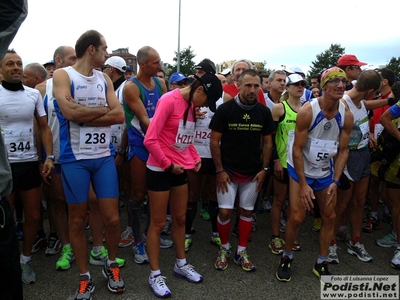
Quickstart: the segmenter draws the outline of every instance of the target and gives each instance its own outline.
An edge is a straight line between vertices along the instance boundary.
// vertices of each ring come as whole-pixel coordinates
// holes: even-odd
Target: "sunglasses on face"
[[[300,82],[292,83],[289,85],[300,86],[305,87],[306,85],[304,81],[298,81]]]
[[[108,68],[111,68],[111,66],[107,65],[103,67],[102,70],[103,71]]]
[[[173,82],[173,86],[174,85],[180,86],[187,85],[187,82],[185,81],[182,81],[178,82]]]

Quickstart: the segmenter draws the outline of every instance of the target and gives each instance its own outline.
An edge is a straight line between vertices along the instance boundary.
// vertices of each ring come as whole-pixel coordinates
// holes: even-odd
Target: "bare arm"
[[[340,134],[339,141],[339,148],[334,161],[334,176],[332,180],[339,181],[344,169],[345,165],[347,164],[348,154],[348,145],[350,138],[350,134],[354,123],[354,119],[352,113],[346,107],[345,116],[345,122]],[[335,182],[332,182],[328,189],[327,194],[334,197],[336,193],[337,185]]]
[[[258,173],[256,175],[253,180],[253,181],[257,181],[257,185],[256,190],[258,192],[261,190],[263,183],[265,180],[267,173],[264,169],[265,168],[269,166],[272,155],[272,135],[265,135],[267,136],[263,136],[263,142],[262,161],[262,165],[263,169]]]
[[[300,108],[296,119],[296,123],[295,136],[293,146],[293,154],[292,152],[294,166],[296,173],[298,177],[300,186],[308,185],[306,182],[306,177],[304,171],[304,166],[303,149],[306,143],[308,135],[308,129],[312,119],[312,112],[311,107],[308,102],[307,104]]]
[[[303,149],[307,141],[309,124],[310,126],[312,119],[312,109],[310,103],[306,103],[299,111],[297,116],[296,123],[295,136],[293,146],[293,151],[292,153],[294,166],[299,182],[300,189],[300,193],[299,197],[301,202],[303,206],[306,210],[310,210],[313,206],[313,201],[315,198],[314,192],[307,182],[304,170],[304,166]]]
[[[334,169],[335,169],[334,176],[334,180],[339,181],[345,166],[347,164],[348,154],[348,145],[350,138],[350,134],[354,123],[354,119],[352,113],[346,108],[345,115],[345,122],[340,134],[339,141],[339,148],[335,158]]]
[[[104,74],[108,87],[106,97],[107,102],[109,110],[106,114],[91,121],[85,123],[85,125],[90,126],[109,126],[115,124],[120,124],[124,122],[125,118],[123,109],[115,93],[112,82],[108,75]]]
[[[221,153],[220,145],[220,141],[222,137],[222,133],[213,130],[211,131],[210,142],[210,148],[212,156],[216,169],[217,190],[222,192],[223,193],[227,192],[228,190],[228,185],[231,181],[229,175],[224,171],[222,171],[223,169]]]
[[[385,129],[389,134],[393,136],[398,140],[400,141],[400,133],[397,128],[395,124],[392,122],[395,118],[394,117],[389,111],[390,110],[386,110],[382,115],[380,119],[381,124],[383,125]]]
[[[165,80],[159,80],[162,88],[162,95],[166,93],[168,90],[166,85]]]
[[[37,85],[36,85],[35,89],[37,89],[40,93],[42,97],[42,99],[44,99],[46,91],[46,86],[47,80],[43,82]]]
[[[281,103],[279,103],[274,105],[271,112],[272,116],[274,122],[278,122],[280,119],[284,114],[284,105]],[[279,157],[275,159],[274,160],[274,173],[275,177],[279,179],[283,179],[283,173],[284,175],[283,167],[279,158]],[[275,133],[273,136],[273,139],[275,139]]]
[[[128,145],[128,138],[126,128],[125,127],[121,139],[120,148],[126,150]],[[116,166],[117,165],[122,165],[122,164],[126,158],[126,153],[124,154],[120,154],[122,153],[117,152],[115,159]]]
[[[367,100],[369,101],[362,100],[364,103],[367,110],[371,110],[377,108],[387,105],[389,105],[388,100],[389,99],[382,99],[378,100]]]
[[[54,72],[53,79],[53,95],[56,99],[59,106],[64,117],[70,121],[77,123],[84,123],[89,122],[100,117],[104,115],[109,111],[109,107],[88,107],[77,104],[71,101],[72,97],[70,91],[70,80],[68,75],[66,71],[62,69],[59,69]]]
[[[51,131],[47,123],[47,119],[46,116],[42,116],[44,117],[38,117],[36,118],[37,122],[40,132],[41,137],[41,141],[46,151],[47,155],[52,155],[53,153],[53,140]],[[44,163],[44,164],[42,172],[42,177],[46,180],[45,178],[49,176],[52,172],[54,168],[54,164],[53,160],[50,159],[46,159]]]
[[[232,99],[233,99],[232,96],[225,92],[223,94],[223,102],[226,102]]]

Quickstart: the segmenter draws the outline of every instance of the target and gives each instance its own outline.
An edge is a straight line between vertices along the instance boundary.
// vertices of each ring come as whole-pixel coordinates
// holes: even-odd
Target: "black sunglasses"
[[[306,85],[307,84],[303,81],[298,81],[300,82],[292,83],[289,85],[300,86],[305,87]]]

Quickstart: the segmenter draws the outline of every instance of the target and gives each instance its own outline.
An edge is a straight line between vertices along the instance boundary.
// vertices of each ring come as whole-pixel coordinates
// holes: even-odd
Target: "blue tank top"
[[[129,145],[134,146],[143,146],[143,144],[145,133],[139,119],[131,109],[127,103],[123,100],[123,106],[125,114],[126,129],[128,136],[128,141]],[[162,94],[162,88],[158,78],[157,77],[153,77],[155,83],[155,87],[153,90],[149,90],[143,86],[137,78],[133,76],[130,80],[135,83],[138,87],[140,92],[140,97],[146,110],[149,117],[151,119],[155,113],[156,105]]]

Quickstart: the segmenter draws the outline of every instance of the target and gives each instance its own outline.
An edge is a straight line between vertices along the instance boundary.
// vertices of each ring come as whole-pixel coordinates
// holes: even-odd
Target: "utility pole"
[[[179,0],[179,13],[178,30],[178,49],[177,53],[178,51],[177,62],[177,72],[180,72],[180,28],[181,12],[181,0]]]

